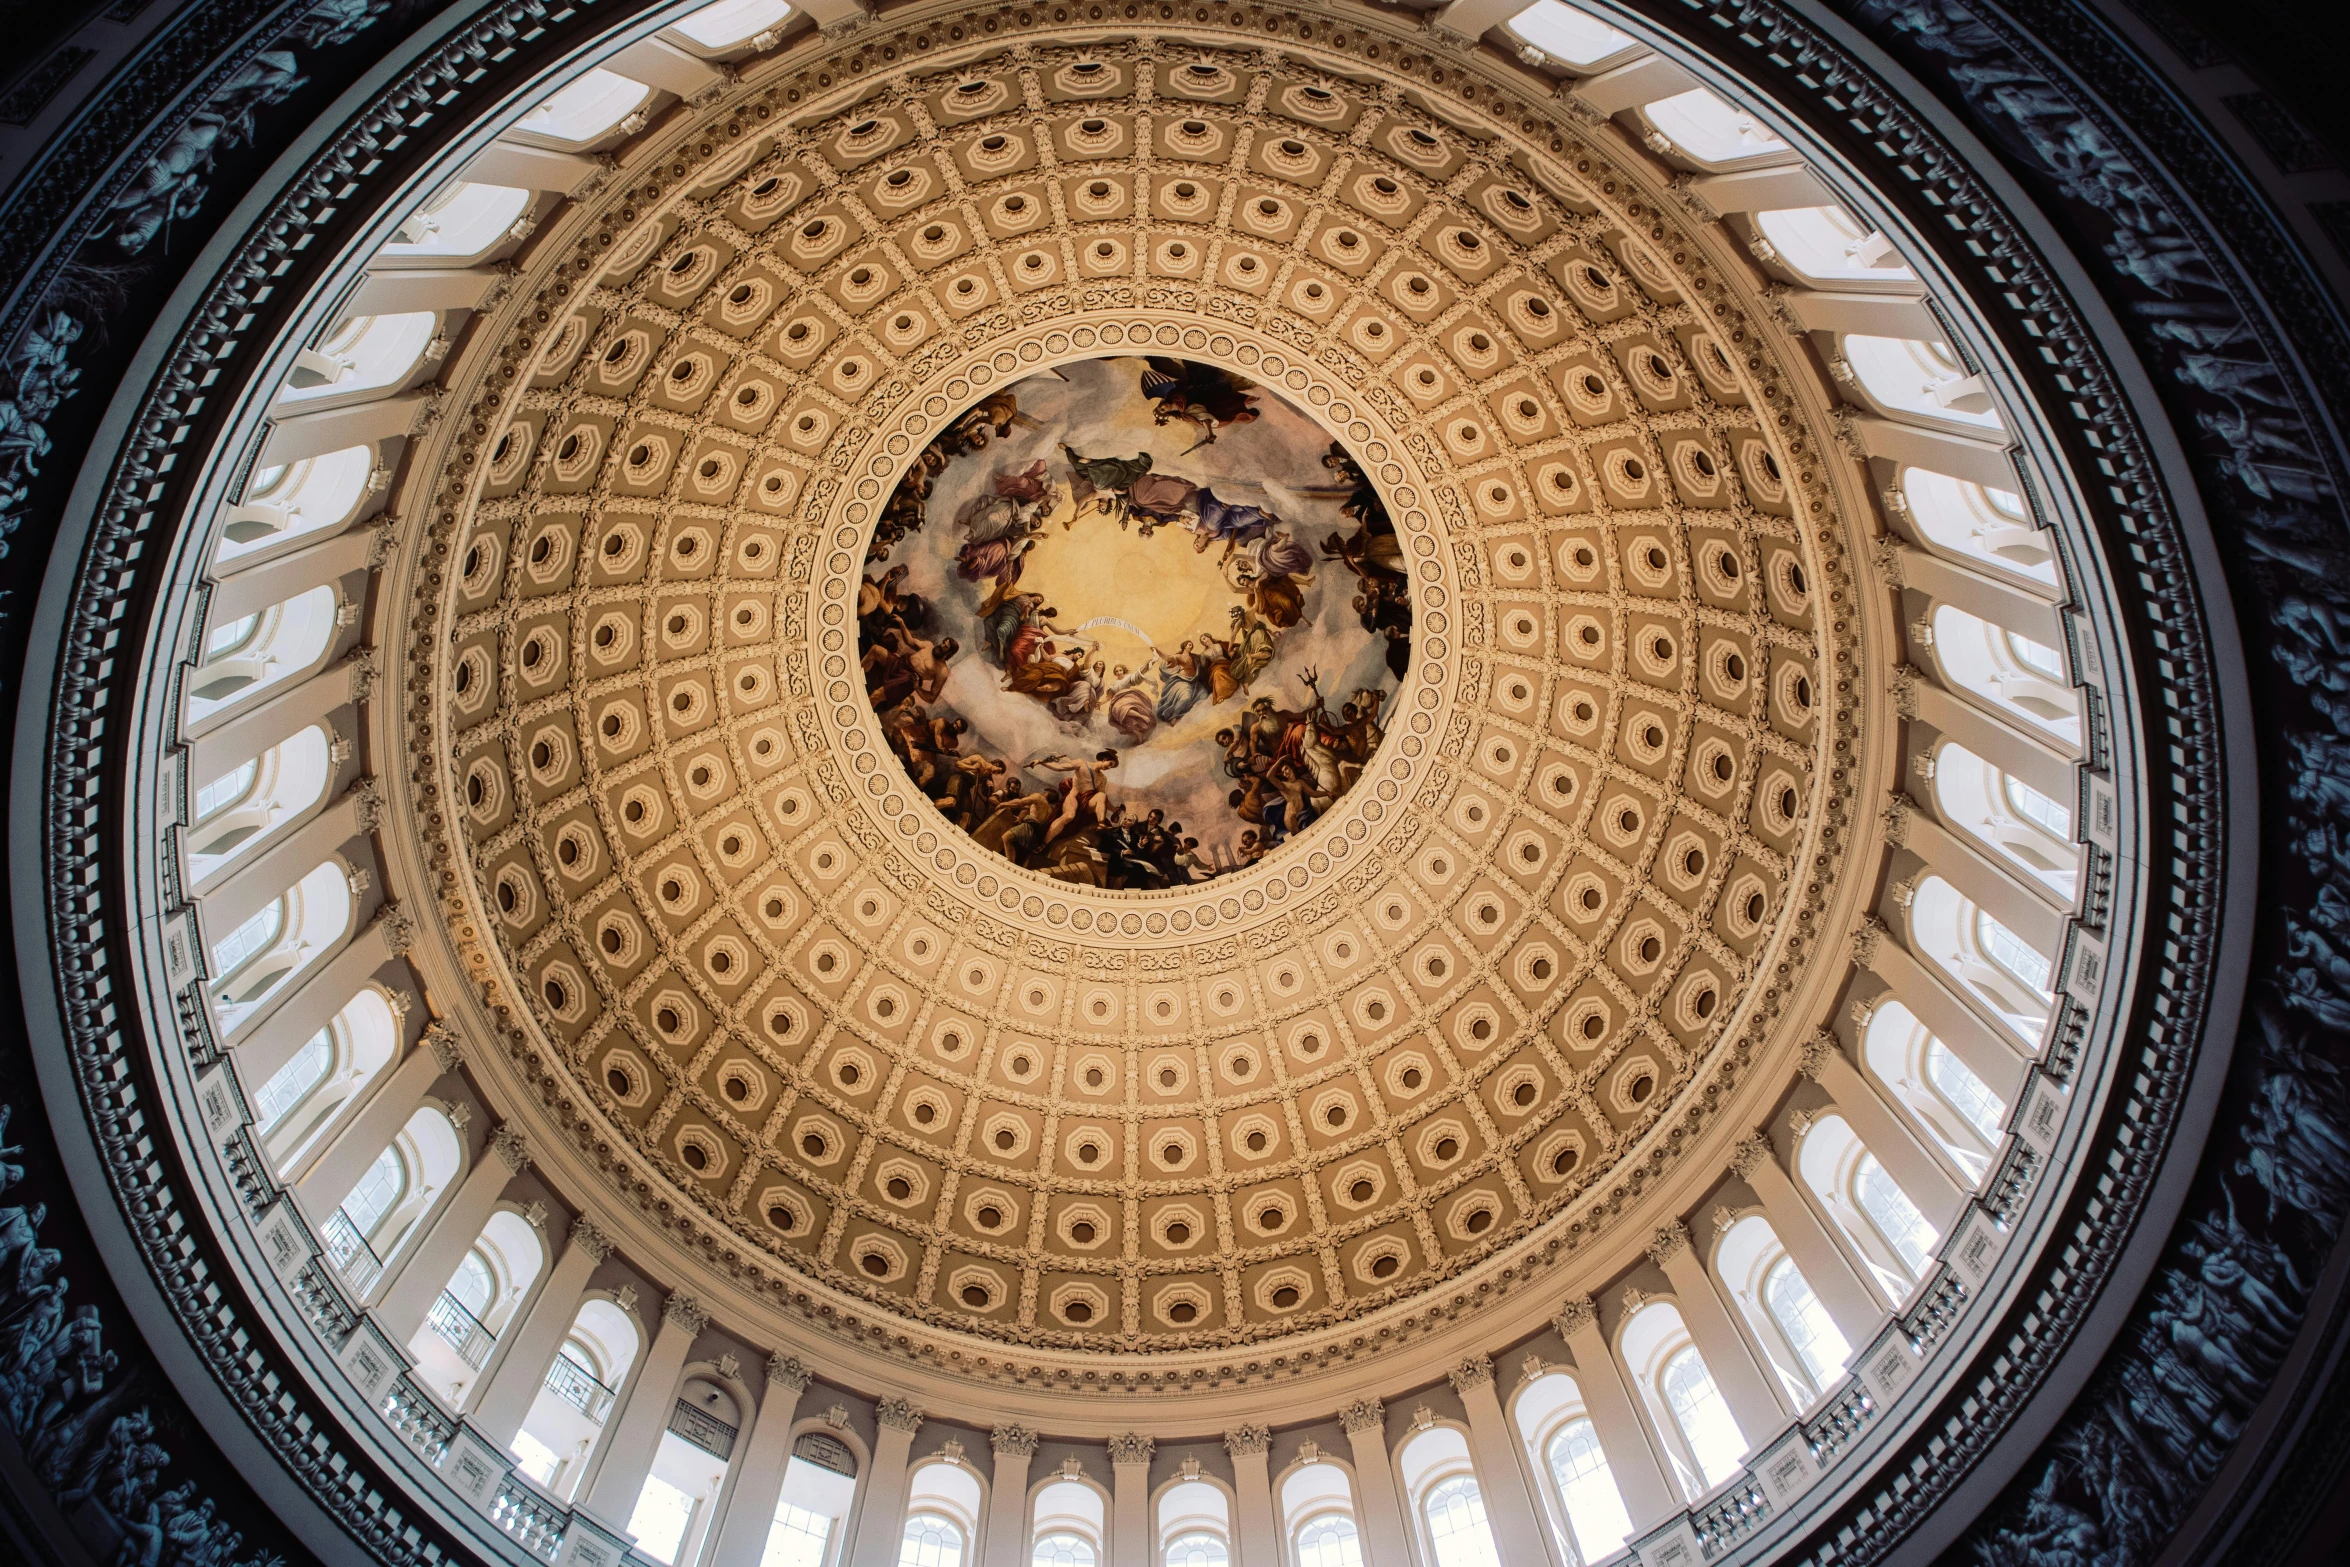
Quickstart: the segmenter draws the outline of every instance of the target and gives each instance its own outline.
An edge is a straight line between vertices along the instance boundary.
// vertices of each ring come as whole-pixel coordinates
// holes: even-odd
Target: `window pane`
[[[697,1503],[683,1491],[656,1476],[647,1478],[626,1530],[636,1538],[636,1551],[665,1563],[674,1562]]]
[[[1903,1191],[1872,1154],[1861,1157],[1858,1178],[1858,1198],[1863,1209],[1903,1261],[1913,1278],[1921,1274],[1938,1238],[1937,1233]]]
[[[1182,1535],[1168,1545],[1166,1555],[1167,1567],[1227,1567],[1229,1552],[1222,1537],[1202,1532]]]
[[[1094,1567],[1096,1554],[1091,1543],[1080,1536],[1068,1533],[1057,1533],[1044,1536],[1038,1540],[1032,1553],[1032,1567]]]
[[[213,658],[234,650],[250,639],[259,622],[259,613],[240,618],[208,631],[205,642],[205,657]]]
[[[282,925],[284,909],[282,900],[256,913],[214,946],[214,979],[225,978],[274,942]]]
[[[2012,632],[2004,633],[2005,642],[2010,653],[2019,664],[2053,680],[2060,680],[2064,677],[2060,654],[2055,650]]]
[[[243,799],[250,790],[257,772],[257,762],[249,761],[199,789],[195,800],[195,820],[201,822]]]
[[[774,1519],[759,1567],[821,1567],[832,1520],[787,1503],[782,1505]]]
[[[1993,962],[2037,993],[2047,995],[2051,968],[2050,961],[1986,912],[1977,911],[1977,934],[1985,952]]]
[[[1359,1534],[1352,1519],[1343,1515],[1330,1514],[1314,1519],[1298,1532],[1297,1543],[1298,1567],[1362,1567],[1362,1554]]]
[[[1438,1567],[1501,1567],[1476,1479],[1462,1474],[1444,1481],[1429,1492],[1423,1505]]]
[[[1937,1039],[1929,1042],[1926,1054],[1928,1076],[1933,1085],[1988,1142],[1997,1143],[2005,1107],[1989,1087]]]
[[[962,1559],[962,1536],[960,1530],[944,1519],[934,1515],[922,1514],[909,1519],[902,1540],[898,1567],[960,1567]]]
[[[1697,1350],[1686,1347],[1668,1362],[1661,1380],[1666,1399],[1709,1485],[1718,1485],[1736,1474],[1747,1446]]]
[[[404,1169],[396,1152],[387,1147],[341,1205],[341,1209],[361,1236],[371,1238],[375,1229],[399,1199],[404,1185]]]
[[[258,1130],[266,1132],[302,1101],[325,1074],[331,1061],[332,1051],[328,1032],[322,1029],[264,1084],[255,1097],[254,1104]]]
[[[1548,1445],[1547,1458],[1565,1509],[1576,1547],[1587,1562],[1597,1560],[1614,1552],[1631,1533],[1631,1525],[1591,1421],[1578,1418],[1560,1429]]]
[[[1840,1372],[1850,1355],[1850,1346],[1792,1260],[1783,1259],[1769,1272],[1764,1291],[1769,1309],[1797,1353],[1816,1388],[1823,1388]]]
[[[2059,839],[2070,841],[2070,811],[2065,805],[2012,777],[2006,777],[2004,790],[2008,803],[2024,819],[2042,827]]]
[[[488,1265],[478,1252],[469,1252],[449,1284],[448,1291],[478,1320],[485,1315],[494,1290],[494,1282]]]

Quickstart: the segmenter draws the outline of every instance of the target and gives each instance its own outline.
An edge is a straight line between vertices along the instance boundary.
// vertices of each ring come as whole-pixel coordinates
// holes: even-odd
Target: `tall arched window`
[[[898,1561],[900,1567],[963,1567],[964,1536],[959,1527],[934,1513],[910,1516],[904,1529]]]
[[[387,1146],[341,1204],[340,1212],[362,1236],[372,1237],[384,1217],[398,1202],[405,1192],[406,1167],[395,1148]]]
[[[1430,1488],[1421,1504],[1438,1567],[1500,1567],[1497,1549],[1488,1523],[1479,1484],[1472,1474],[1455,1474]]]
[[[2021,495],[1917,468],[1903,469],[1899,493],[1918,532],[1943,549],[2018,575],[2048,589],[2060,585],[2052,544],[2032,520]]]
[[[1188,1479],[1173,1484],[1157,1499],[1156,1526],[1164,1567],[1226,1567],[1230,1557],[1231,1508],[1223,1490],[1201,1479]]]
[[[1668,1301],[1653,1301],[1640,1306],[1624,1324],[1620,1337],[1621,1352],[1669,1454],[1685,1495],[1693,1501],[1737,1473],[1748,1443],[1712,1378],[1676,1305]]]
[[[1309,1519],[1297,1532],[1295,1542],[1296,1567],[1362,1567],[1363,1559],[1359,1534],[1353,1519],[1345,1514],[1332,1513]]]
[[[2082,740],[2079,700],[2066,681],[2061,652],[1994,625],[1969,612],[1946,604],[1935,607],[1930,625],[1935,659],[1949,679],[2009,716],[2022,720],[2027,729],[2055,737],[2077,750]]]
[[[333,773],[332,745],[325,727],[314,724],[274,746],[253,762],[247,762],[197,791],[193,821],[186,834],[190,879],[201,882],[218,876],[229,861],[322,797]]]
[[[254,1123],[264,1154],[281,1178],[287,1178],[308,1149],[323,1145],[329,1130],[389,1062],[400,1041],[400,1024],[383,993],[371,986],[362,989],[282,1067],[253,1092]]]
[[[1861,1156],[1855,1187],[1861,1206],[1887,1242],[1903,1260],[1913,1278],[1922,1274],[1938,1237],[1933,1228],[1903,1190],[1895,1183],[1872,1153]]]
[[[1102,1492],[1081,1480],[1062,1478],[1045,1483],[1033,1496],[1030,1520],[1036,1542],[1030,1567],[1093,1567],[1106,1558],[1106,1504]]]
[[[598,1297],[582,1303],[560,1350],[550,1363],[522,1427],[510,1446],[521,1470],[559,1500],[568,1501],[585,1471],[586,1463],[607,1426],[620,1387],[637,1357],[640,1336],[633,1320],[612,1301]]]
[[[335,587],[321,583],[270,608],[207,628],[200,665],[187,676],[185,717],[189,725],[199,724],[232,703],[245,702],[292,674],[310,668],[326,652],[337,631],[338,600]]]
[[[1898,1000],[1886,999],[1875,1004],[1864,1035],[1863,1056],[1870,1071],[1886,1086],[1895,1102],[1974,1179],[1986,1173],[2008,1109],[1995,1092]]]
[[[1631,1533],[1631,1524],[1591,1420],[1579,1416],[1558,1427],[1545,1447],[1544,1458],[1558,1490],[1578,1554],[1588,1563],[1613,1553]]]
[[[1795,1157],[1798,1171],[1892,1299],[1899,1302],[1922,1275],[1940,1235],[1840,1115],[1821,1117],[1803,1137]]]
[[[1228,1567],[1229,1551],[1222,1536],[1206,1532],[1191,1532],[1177,1537],[1168,1544],[1165,1555],[1166,1567]]]
[[[1658,1381],[1672,1415],[1696,1457],[1709,1485],[1719,1485],[1736,1473],[1747,1447],[1727,1406],[1696,1348],[1690,1345],[1669,1358]]]
[[[1996,1144],[2006,1108],[1984,1082],[1937,1039],[1929,1038],[1925,1052],[1928,1080],[1946,1102],[1952,1106],[1987,1144]]]
[[[254,1094],[255,1131],[265,1133],[272,1129],[324,1079],[333,1060],[334,1052],[329,1029],[322,1028]]]
[[[1910,902],[1909,923],[1919,954],[1938,966],[1986,1008],[2019,1042],[2036,1049],[2054,1011],[2054,997],[2048,988],[2054,972],[2050,960],[2004,924],[1972,902],[1942,876],[1930,874],[1920,878]]]
[[[1799,1407],[1807,1405],[1836,1379],[1851,1355],[1850,1345],[1791,1258],[1766,1216],[1748,1213],[1723,1230],[1714,1255],[1716,1270],[1770,1364]]]
[[[2071,838],[2071,808],[1960,745],[1951,743],[1937,747],[1931,758],[1933,792],[1937,808],[1947,823],[2068,903],[2072,899],[2078,878],[2079,852]]]

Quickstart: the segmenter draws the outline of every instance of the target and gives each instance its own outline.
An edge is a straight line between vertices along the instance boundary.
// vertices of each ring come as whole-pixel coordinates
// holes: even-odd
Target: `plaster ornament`
[[[622,1312],[632,1317],[637,1316],[639,1295],[634,1285],[624,1284],[615,1293],[615,1303]]]
[[[1239,1427],[1225,1433],[1224,1442],[1228,1451],[1234,1458],[1264,1455],[1270,1450],[1270,1431],[1266,1426],[1252,1424]]]
[[[695,1297],[676,1291],[666,1298],[661,1313],[665,1324],[675,1326],[691,1336],[699,1336],[709,1324],[709,1313]]]
[[[888,1397],[881,1400],[876,1407],[876,1421],[885,1428],[913,1433],[918,1431],[925,1418],[924,1411],[909,1401],[901,1398]]]
[[[1298,1450],[1298,1461],[1302,1464],[1312,1464],[1320,1461],[1324,1453],[1317,1441],[1309,1438],[1300,1443]]]
[[[1155,1451],[1155,1440],[1147,1435],[1136,1433],[1127,1433],[1109,1438],[1107,1446],[1113,1466],[1147,1465]]]
[[[1575,1297],[1565,1302],[1553,1322],[1562,1338],[1570,1339],[1578,1332],[1596,1327],[1597,1317],[1595,1303],[1587,1297]]]
[[[1013,1456],[1024,1458],[1033,1457],[1040,1439],[1035,1431],[1019,1426],[1000,1426],[993,1429],[990,1440],[992,1450],[1000,1457]]]
[[[1199,1479],[1202,1472],[1201,1461],[1195,1456],[1187,1455],[1179,1465],[1179,1473],[1184,1480],[1195,1481]]]
[[[1690,1248],[1690,1237],[1685,1225],[1677,1220],[1656,1228],[1647,1248],[1648,1256],[1660,1266]]]
[[[949,1461],[958,1463],[962,1461],[965,1451],[964,1445],[959,1439],[949,1438],[940,1446],[939,1453]]]
[[[1380,1429],[1384,1425],[1385,1412],[1383,1406],[1372,1400],[1359,1400],[1343,1406],[1339,1412],[1339,1419],[1343,1429],[1351,1436],[1361,1433]]]
[[[1415,1430],[1425,1432],[1435,1425],[1438,1417],[1431,1406],[1423,1404],[1416,1407],[1412,1412],[1411,1423]]]
[[[1772,1154],[1769,1142],[1760,1133],[1751,1133],[1734,1146],[1731,1156],[1731,1169],[1739,1180],[1749,1180]]]
[[[766,1367],[766,1379],[770,1384],[787,1390],[796,1395],[804,1392],[811,1379],[811,1372],[795,1357],[778,1353],[770,1357]]]
[[[729,1351],[721,1354],[715,1364],[721,1375],[728,1379],[733,1379],[738,1375],[741,1368],[739,1359]]]
[[[422,1043],[431,1053],[436,1065],[443,1074],[455,1072],[463,1058],[460,1040],[455,1028],[445,1021],[434,1021],[426,1030]]]
[[[519,1128],[510,1124],[501,1124],[492,1135],[492,1148],[511,1174],[518,1174],[532,1162],[528,1141]]]
[[[851,1413],[846,1407],[837,1404],[828,1407],[823,1416],[826,1424],[835,1430],[846,1431],[851,1424]]]
[[[1490,1357],[1480,1354],[1463,1361],[1448,1373],[1448,1379],[1456,1392],[1464,1394],[1478,1387],[1490,1387],[1494,1378],[1494,1369]]]
[[[608,1259],[614,1248],[614,1242],[591,1218],[583,1214],[574,1220],[569,1232],[570,1243],[579,1247],[599,1264]]]

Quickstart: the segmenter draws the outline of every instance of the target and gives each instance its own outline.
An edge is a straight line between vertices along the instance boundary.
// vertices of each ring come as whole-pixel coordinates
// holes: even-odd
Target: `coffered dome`
[[[1787,1005],[1847,955],[1812,932],[1848,889],[1853,757],[1866,751],[1848,505],[1821,467],[1824,419],[1789,388],[1786,339],[1656,176],[1546,108],[1377,79],[1368,35],[1305,26],[1275,49],[1154,29],[1004,44],[920,22],[867,42],[917,65],[845,104],[795,75],[681,118],[518,275],[491,351],[470,360],[429,533],[406,565],[410,754],[446,759],[408,774],[453,940],[565,1135],[770,1281],[811,1281],[918,1321],[1022,1343],[1186,1350],[1335,1327],[1475,1271],[1545,1278],[1667,1168],[1723,1143],[1718,1108],[1809,1025]],[[1227,873],[1149,891],[1105,886],[1088,860],[1021,869],[956,827],[908,776],[859,676],[859,587],[967,536],[896,489],[1038,462],[1060,501],[1080,456],[1054,392],[1081,377],[1089,417],[1168,362],[1216,367],[1268,422],[1181,427],[1152,472],[1247,484],[1246,443],[1358,465],[1412,631],[1402,679],[1310,619],[1301,632],[1373,672],[1387,706],[1312,822],[1248,865],[1232,864],[1241,819],[1194,820]],[[1145,546],[1072,500],[1033,559]],[[1144,573],[1216,572],[1208,524],[1184,512]],[[1289,656],[1197,717],[1306,700]],[[1088,759],[1104,735],[1010,696]],[[1129,766],[1103,786],[1141,816],[1154,799]],[[1204,776],[1224,750],[1203,736],[1186,767]]]

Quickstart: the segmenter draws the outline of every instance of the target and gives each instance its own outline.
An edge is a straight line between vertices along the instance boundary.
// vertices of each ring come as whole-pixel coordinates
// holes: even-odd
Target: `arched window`
[[[2079,852],[2071,840],[2071,812],[2065,805],[1989,763],[1962,745],[1946,744],[1936,749],[1931,760],[1935,803],[1945,821],[2063,899],[2071,901],[2078,880]]]
[[[1721,1484],[1736,1473],[1747,1447],[1726,1404],[1696,1348],[1690,1345],[1669,1358],[1658,1381],[1667,1405],[1698,1462],[1709,1486]]]
[[[185,718],[190,725],[200,724],[232,703],[248,702],[289,675],[309,669],[327,651],[336,634],[338,601],[334,586],[321,583],[260,612],[207,628],[200,665],[187,676]]]
[[[1862,1052],[1868,1068],[1889,1090],[1894,1101],[1971,1176],[1978,1180],[1988,1169],[1990,1152],[1997,1144],[2007,1108],[1990,1086],[1963,1063],[1898,1000],[1878,1001],[1868,1021]]]
[[[223,511],[215,562],[229,567],[243,557],[302,535],[318,532],[349,520],[366,494],[376,465],[373,447],[360,445],[256,471],[247,484],[245,502]]]
[[[652,95],[651,87],[600,67],[591,69],[522,117],[515,129],[527,135],[577,147],[598,140]]]
[[[1996,1144],[2006,1107],[1983,1081],[1938,1040],[1929,1036],[1925,1053],[1929,1082],[1988,1144]]]
[[[1823,1389],[1842,1371],[1851,1347],[1791,1259],[1783,1257],[1766,1274],[1762,1295],[1773,1319],[1810,1376],[1814,1390]]]
[[[323,796],[334,768],[330,739],[324,727],[314,725],[270,748],[268,752],[198,790],[194,818],[186,833],[191,880],[204,881],[232,856]]]
[[[1558,1490],[1578,1554],[1588,1563],[1613,1553],[1631,1535],[1631,1524],[1593,1425],[1588,1418],[1576,1417],[1559,1426],[1545,1446],[1544,1458]]]
[[[1781,264],[1815,287],[1834,289],[1853,283],[1915,287],[1915,277],[1887,236],[1861,223],[1836,206],[1769,210],[1753,215],[1759,236],[1777,253]]]
[[[558,1500],[569,1501],[595,1445],[606,1428],[617,1394],[637,1356],[640,1338],[633,1320],[609,1299],[594,1298],[582,1303],[557,1355],[551,1361],[521,1429],[510,1445],[519,1467]]]
[[[964,1533],[952,1522],[935,1514],[922,1513],[910,1516],[904,1529],[898,1561],[900,1567],[963,1567]]]
[[[1295,1542],[1296,1567],[1362,1567],[1363,1558],[1359,1533],[1353,1519],[1343,1513],[1330,1513],[1311,1518],[1297,1531]]]
[[[1932,961],[1974,997],[2022,1044],[2036,1049],[2054,1011],[2056,1000],[2048,988],[2054,969],[2048,958],[1938,875],[1927,875],[1919,881],[1912,895],[1908,921],[1919,955]]]
[[[1229,1557],[1230,1506],[1223,1490],[1203,1480],[1182,1480],[1168,1487],[1157,1501],[1157,1535],[1164,1567],[1226,1567]]]
[[[1564,64],[1581,67],[1592,66],[1633,46],[1634,38],[1583,11],[1552,0],[1539,0],[1512,18],[1507,26],[1518,36]]]
[[[1943,342],[1848,333],[1838,340],[1838,351],[1863,391],[1887,410],[1911,413],[1973,429],[1999,429],[2002,423],[1981,376],[1969,374],[1961,360]]]
[[[272,946],[283,929],[286,910],[281,900],[270,904],[251,916],[214,945],[212,955],[217,983],[225,986],[235,979],[253,960]]]
[[[280,393],[280,403],[300,404],[333,395],[346,395],[396,385],[423,359],[439,322],[438,312],[428,310],[356,317],[337,324],[313,346],[297,353],[293,368]]]
[[[1062,1478],[1050,1481],[1036,1491],[1032,1504],[1031,1524],[1037,1544],[1032,1567],[1093,1567],[1106,1558],[1106,1504],[1102,1492],[1081,1480]],[[1055,1551],[1081,1552],[1072,1562],[1047,1562],[1043,1552],[1047,1542],[1068,1542],[1054,1545]]]
[[[1044,1535],[1037,1539],[1032,1554],[1032,1567],[1095,1567],[1097,1554],[1091,1542],[1078,1534],[1062,1531]]]
[[[1645,105],[1641,110],[1651,124],[1693,160],[1710,165],[1734,164],[1749,158],[1786,151],[1789,145],[1746,111],[1701,86]]]
[[[194,820],[197,825],[208,823],[223,811],[243,800],[251,791],[258,772],[258,761],[248,760],[220,777],[198,789],[194,805]]]
[[[341,1204],[339,1211],[362,1237],[372,1238],[384,1219],[405,1195],[407,1176],[406,1166],[395,1147],[386,1147]]]
[[[1992,624],[1967,611],[1945,604],[1935,607],[1930,625],[1934,657],[1950,680],[2031,729],[2054,737],[2078,751],[2082,740],[2079,702],[2066,680],[2061,652]]]
[[[404,220],[383,250],[384,257],[476,258],[503,239],[528,208],[533,194],[522,189],[464,181],[454,183]]]
[[[758,1567],[822,1567],[830,1538],[832,1518],[784,1501],[779,1505]]]
[[[1797,1147],[1797,1170],[1892,1299],[1899,1301],[1917,1281],[1940,1238],[1938,1232],[1840,1116],[1829,1115],[1816,1122]]]
[[[1499,1557],[1487,1519],[1479,1484],[1473,1475],[1463,1473],[1446,1478],[1429,1489],[1420,1506],[1428,1528],[1437,1567],[1500,1567]]]
[[[400,1042],[400,1026],[383,994],[371,986],[363,989],[253,1094],[254,1121],[264,1154],[280,1177],[287,1177],[308,1149],[321,1145],[328,1132],[387,1064]]]
[[[792,7],[784,0],[719,0],[694,12],[668,29],[713,52],[729,48],[777,25],[789,15]]]
[[[234,1027],[239,1018],[346,933],[354,904],[349,874],[337,860],[320,864],[260,911],[253,914],[214,944],[211,993],[224,1027]]]
[[[466,1255],[448,1284],[448,1292],[477,1318],[485,1316],[497,1291],[497,1283],[489,1263],[477,1248]]]
[[[2021,577],[2038,586],[2053,589],[2061,584],[2052,546],[2031,517],[2020,494],[1921,469],[1904,468],[1898,493],[1918,534],[1943,550]]]

